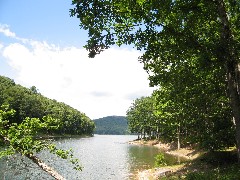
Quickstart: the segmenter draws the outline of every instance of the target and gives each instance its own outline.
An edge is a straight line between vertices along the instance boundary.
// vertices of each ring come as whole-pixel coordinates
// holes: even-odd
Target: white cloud
[[[10,66],[16,70],[17,74],[17,82],[28,87],[35,85],[43,95],[64,102],[85,113],[91,118],[97,118],[110,115],[125,115],[126,111],[132,102],[131,97],[137,97],[151,94],[152,89],[148,87],[147,73],[143,69],[143,65],[139,63],[137,59],[141,54],[134,50],[110,48],[93,59],[88,59],[88,54],[85,49],[73,47],[60,48],[54,45],[50,45],[46,42],[28,41],[28,44],[14,43],[3,48],[3,56],[7,59]]]
[[[10,31],[9,26],[5,24],[0,24],[0,33],[3,33],[5,36],[10,37],[16,37],[16,34]]]
[[[4,47],[3,43],[2,45],[0,41],[0,50]]]
[[[1,33],[7,37],[9,37],[19,41],[23,43],[29,43],[34,42],[33,40],[25,39],[26,38],[21,38],[17,36],[16,35],[15,33],[11,31],[8,25],[4,24],[1,24],[0,22],[0,33]]]

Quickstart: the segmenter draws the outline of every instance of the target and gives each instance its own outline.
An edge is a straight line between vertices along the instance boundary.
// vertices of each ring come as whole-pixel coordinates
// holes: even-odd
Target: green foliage
[[[178,62],[183,61],[191,56],[200,60],[204,65],[214,60],[214,53],[218,53],[221,49],[222,42],[220,41],[221,27],[222,23],[219,19],[218,3],[214,1],[175,1],[162,1],[156,0],[150,1],[114,0],[116,1],[108,0],[97,1],[93,0],[88,1],[82,0],[73,0],[72,3],[75,7],[70,10],[71,16],[76,16],[80,21],[80,27],[89,31],[89,39],[86,46],[92,56],[93,56],[114,44],[120,45],[125,44],[132,44],[139,49],[145,50],[144,57],[149,57],[145,59],[154,63],[150,58],[151,55],[156,62],[162,62],[158,67],[158,71],[166,71],[161,66],[169,66],[171,59],[175,61],[174,65]],[[228,6],[227,10],[229,14],[232,28],[236,27],[239,19],[238,13],[239,3],[234,3],[227,1]],[[235,45],[239,46],[237,42],[239,29],[234,28]],[[156,69],[156,67],[151,66],[150,68]]]
[[[94,122],[96,126],[96,128],[94,132],[96,134],[108,134],[119,135],[123,135],[128,134],[128,130],[127,132],[128,126],[127,121],[125,117],[121,116],[107,116],[109,117],[98,118],[100,119],[95,119]]]
[[[160,167],[168,165],[167,164],[165,160],[164,154],[162,153],[158,154],[155,158],[155,167]]]
[[[5,145],[3,151],[0,151],[0,158],[4,156],[8,156],[17,153],[19,153],[24,156],[30,156],[39,152],[43,150],[48,150],[52,153],[64,159],[68,159],[75,167],[73,167],[77,170],[81,170],[81,166],[79,164],[78,160],[73,157],[73,153],[72,149],[68,150],[57,149],[55,145],[48,142],[50,141],[39,140],[35,138],[39,131],[44,129],[48,129],[54,127],[48,125],[52,118],[48,119],[49,118],[45,117],[42,122],[39,118],[25,118],[20,124],[14,123],[10,123],[7,118],[14,115],[14,110],[8,110],[7,106],[3,105],[0,109],[0,139]]]
[[[135,100],[127,112],[127,117],[129,128],[132,133],[139,133],[142,137],[148,136],[151,138],[157,138],[165,142],[177,142],[179,134],[182,145],[189,145],[198,143],[200,147],[209,150],[223,149],[230,146],[234,146],[235,142],[234,134],[235,128],[231,118],[231,113],[228,102],[226,97],[223,96],[217,97],[216,93],[212,95],[207,95],[206,100],[204,96],[188,99],[186,103],[182,94],[183,99],[179,100],[171,95],[173,90],[159,89],[153,93],[151,97],[143,97]],[[211,104],[210,98],[214,99]]]
[[[7,78],[3,76],[0,76],[0,104],[8,104],[10,108],[16,111],[13,116],[9,117],[8,120],[12,123],[19,123],[23,122],[26,117],[33,118],[38,118],[48,124],[49,128],[45,129],[42,133],[55,134],[76,134],[74,135],[92,134],[95,126],[93,121],[83,113],[63,103],[57,102],[56,100],[52,100],[45,97],[40,94],[35,86],[33,86],[29,89],[15,84],[14,81]]]
[[[144,136],[147,134],[151,136],[151,132],[157,132],[158,131],[157,128],[158,121],[155,114],[155,102],[152,97],[141,97],[143,98],[136,99],[130,108],[128,109],[127,114],[127,118],[130,132],[135,133],[144,134]],[[156,134],[154,133],[153,137]]]
[[[240,141],[240,113],[239,68],[240,30],[239,25],[240,17],[239,13],[240,3],[236,1],[224,0],[215,1],[199,0],[194,1],[180,0],[175,1],[169,0],[138,1],[126,0],[106,0],[98,1],[72,0],[74,7],[70,10],[71,16],[77,16],[80,21],[80,27],[89,31],[89,39],[85,47],[89,52],[89,56],[92,57],[113,45],[131,44],[139,50],[143,50],[143,55],[138,59],[144,64],[144,68],[148,73],[151,86],[156,86],[160,87],[153,97],[153,102],[148,102],[152,97],[137,99],[129,109],[127,115],[131,132],[152,136],[157,136],[169,142],[180,140],[184,144],[197,144],[209,150],[220,149],[233,145]],[[235,117],[235,124],[231,121]],[[238,147],[240,153],[240,143]]]

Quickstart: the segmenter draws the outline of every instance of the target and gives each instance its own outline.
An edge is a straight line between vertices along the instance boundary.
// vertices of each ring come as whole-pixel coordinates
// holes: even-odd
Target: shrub
[[[158,154],[155,158],[155,167],[160,167],[168,165],[167,164],[163,153]]]

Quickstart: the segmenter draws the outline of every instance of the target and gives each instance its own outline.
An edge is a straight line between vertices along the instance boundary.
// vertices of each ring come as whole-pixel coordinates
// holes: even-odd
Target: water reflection
[[[128,152],[129,158],[131,165],[131,170],[140,169],[138,168],[143,169],[150,168],[154,166],[154,161],[155,161],[154,157],[161,151],[158,148],[150,146],[145,146],[131,145],[130,147],[129,145]]]

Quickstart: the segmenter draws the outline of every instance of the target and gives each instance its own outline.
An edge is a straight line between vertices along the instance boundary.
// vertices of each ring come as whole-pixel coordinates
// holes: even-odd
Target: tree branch
[[[24,156],[28,158],[34,162],[36,164],[43,170],[53,177],[57,180],[64,180],[66,179],[62,176],[56,171],[51,167],[46,164],[41,160],[37,157],[32,154],[28,153],[29,154],[24,154]],[[4,136],[0,135],[0,137],[6,144],[10,144],[10,142],[8,138]]]
[[[31,160],[36,164],[43,170],[53,177],[57,180],[65,180],[65,178],[59,174],[59,173],[49,166],[42,161],[37,157],[32,154],[26,154],[25,156]]]

